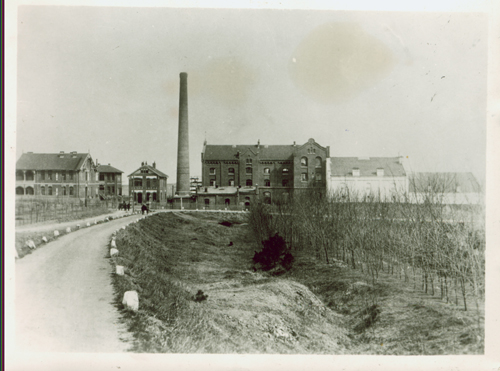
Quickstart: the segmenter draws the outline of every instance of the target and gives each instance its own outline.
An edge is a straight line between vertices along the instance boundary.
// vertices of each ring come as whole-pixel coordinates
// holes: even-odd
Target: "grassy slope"
[[[113,263],[125,266],[126,276],[115,276],[116,298],[118,307],[125,290],[137,290],[140,298],[140,310],[136,313],[122,311],[136,338],[133,350],[141,352],[210,353],[262,353],[393,354],[444,354],[483,353],[482,333],[476,327],[477,317],[475,312],[465,312],[454,306],[415,291],[388,277],[375,285],[368,284],[361,274],[340,264],[322,265],[307,257],[297,256],[294,269],[278,278],[252,269],[252,258],[257,245],[247,226],[239,224],[227,227],[217,223],[224,220],[236,221],[244,216],[217,214],[169,213],[153,216],[119,232],[117,239],[120,256],[112,259]],[[197,303],[194,298],[200,289],[208,299]]]

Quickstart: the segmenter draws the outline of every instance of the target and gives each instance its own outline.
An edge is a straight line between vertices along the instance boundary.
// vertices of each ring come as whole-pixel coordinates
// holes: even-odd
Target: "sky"
[[[486,168],[486,130],[488,19],[485,13],[429,12],[386,12],[274,9],[201,9],[81,6],[19,6],[17,22],[17,100],[16,159],[24,152],[88,152],[102,164],[110,164],[128,175],[146,161],[169,175],[169,182],[175,182],[178,120],[179,73],[188,72],[190,151],[191,176],[201,174],[201,155],[204,139],[210,144],[279,144],[305,143],[311,137],[323,146],[330,146],[331,157],[353,156],[357,157],[404,156],[409,171],[471,171],[483,185]]]

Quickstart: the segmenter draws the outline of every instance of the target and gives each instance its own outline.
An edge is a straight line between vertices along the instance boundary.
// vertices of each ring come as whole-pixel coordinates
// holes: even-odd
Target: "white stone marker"
[[[69,227],[67,227],[66,230],[67,233],[70,233],[71,232],[71,228]]]
[[[117,265],[116,268],[116,274],[122,276],[124,275],[124,266],[121,266]]]
[[[47,243],[48,241],[47,237],[43,236],[42,239],[43,242]]]
[[[110,256],[113,257],[113,256],[118,254],[119,252],[119,250],[115,248],[111,248],[110,251]]]
[[[54,231],[54,236],[57,237],[59,236],[59,231],[57,230]]]
[[[139,302],[138,295],[136,291],[128,291],[124,293],[124,295],[122,303],[126,308],[133,311],[137,311],[139,306]]]
[[[26,241],[26,246],[32,249],[35,249],[36,247],[36,246],[33,240],[30,240]]]

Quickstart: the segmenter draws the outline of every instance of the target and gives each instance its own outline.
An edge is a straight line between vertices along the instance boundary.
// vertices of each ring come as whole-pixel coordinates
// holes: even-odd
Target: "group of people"
[[[118,210],[126,210],[126,211],[130,210],[131,205],[129,204],[131,203],[121,202],[123,203],[119,203],[118,208]]]

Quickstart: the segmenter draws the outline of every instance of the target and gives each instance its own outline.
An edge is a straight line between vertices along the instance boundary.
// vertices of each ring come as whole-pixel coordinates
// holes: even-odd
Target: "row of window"
[[[315,158],[315,167],[320,169],[322,165],[322,161],[320,157]],[[301,160],[301,166],[308,166],[308,161],[307,157],[302,157]],[[252,171],[252,167],[246,167],[245,171],[247,175],[248,174],[252,174],[253,170]],[[230,175],[234,175],[236,169],[232,168],[228,168],[228,174]],[[289,173],[289,169],[287,168],[283,168],[282,170],[282,174],[284,175],[288,175]],[[210,168],[210,175],[216,175],[216,168]],[[270,174],[271,170],[270,168],[264,168],[263,171],[264,174]],[[248,161],[249,160],[251,165],[251,160],[252,159],[247,159],[247,164],[249,164]]]
[[[146,188],[156,188],[158,185],[158,179],[146,179]],[[134,187],[142,187],[143,185],[143,179],[139,178],[135,178],[133,183]]]
[[[65,180],[74,181],[74,171],[64,171],[59,172],[48,170],[42,170],[39,172],[40,176],[40,180],[52,180],[59,181],[59,174],[62,181],[67,181]],[[25,180],[28,181],[34,181],[34,171],[27,171],[24,173],[21,171],[16,171],[16,180],[21,181]],[[103,181],[107,180],[110,181],[115,181],[115,174],[112,173],[107,175],[99,172],[99,181]],[[89,181],[89,173],[85,171],[85,181]],[[116,177],[119,182],[121,179],[121,175],[117,175]]]
[[[107,173],[109,174],[103,173],[99,173],[99,181],[115,181],[115,174],[113,173]],[[121,179],[120,175],[116,175],[116,178],[119,182]]]

